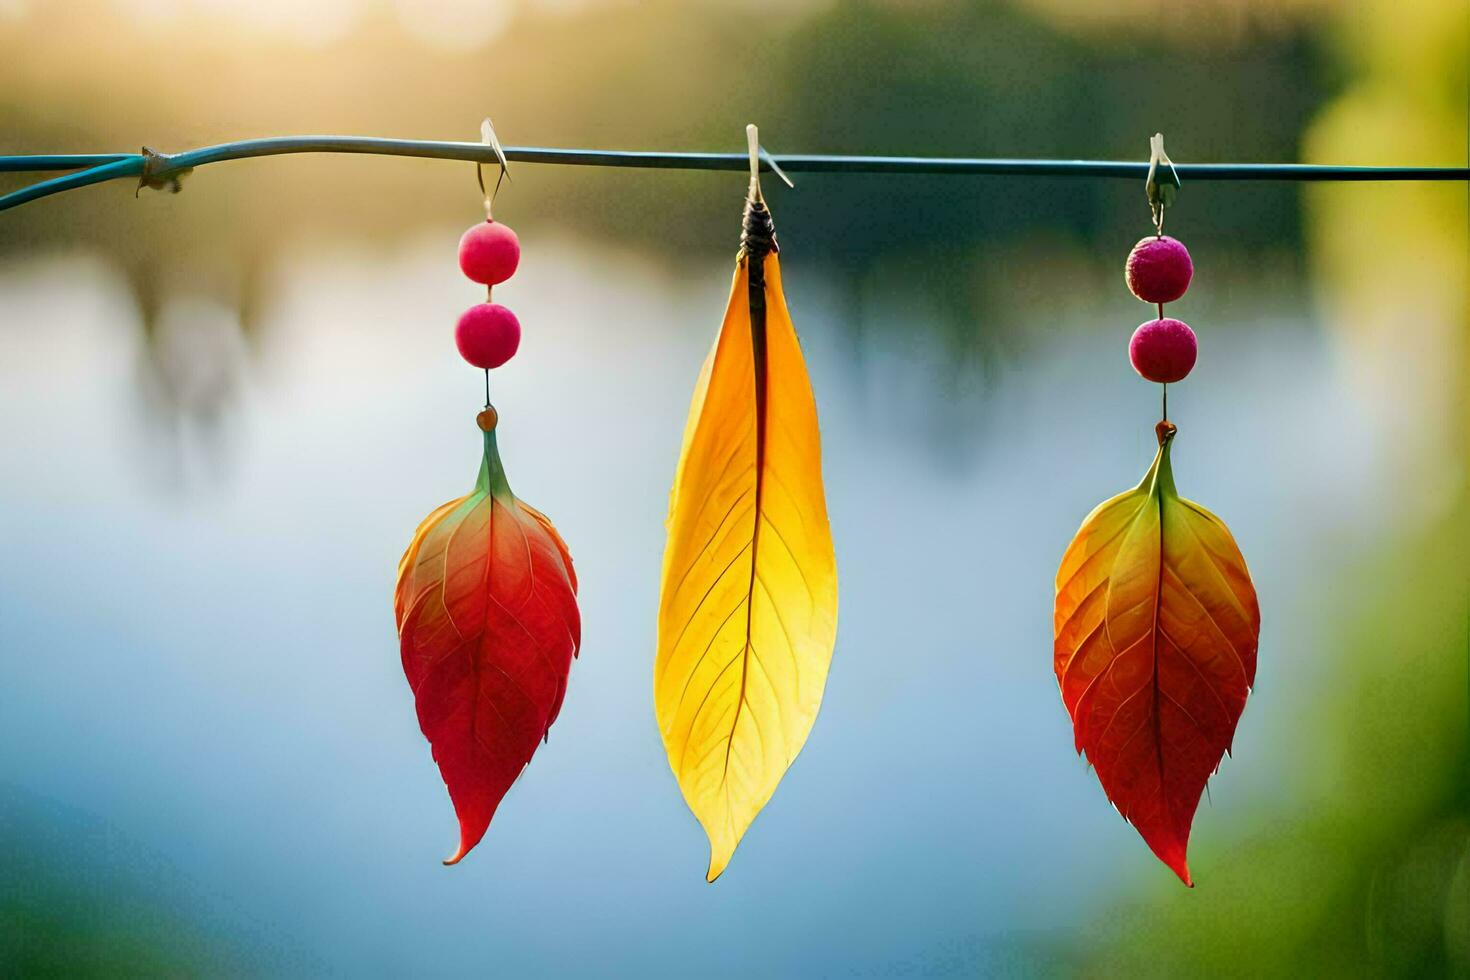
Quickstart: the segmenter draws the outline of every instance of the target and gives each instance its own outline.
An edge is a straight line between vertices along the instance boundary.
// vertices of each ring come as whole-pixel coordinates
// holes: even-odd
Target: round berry
[[[1139,241],[1128,256],[1125,267],[1125,278],[1129,288],[1138,299],[1150,303],[1167,303],[1178,299],[1184,295],[1192,279],[1193,265],[1188,251],[1182,243],[1170,236],[1150,236]]]
[[[482,303],[469,308],[459,319],[455,333],[456,344],[463,358],[475,367],[489,369],[499,367],[512,358],[517,351],[521,336],[521,328],[517,318],[510,310],[500,304]]]
[[[1142,323],[1132,336],[1129,346],[1130,361],[1137,373],[1147,380],[1160,383],[1170,383],[1182,380],[1189,374],[1195,363],[1197,355],[1197,339],[1192,329],[1182,321],[1172,318],[1160,318]]]
[[[461,269],[468,278],[481,284],[494,285],[508,280],[515,273],[520,257],[520,247],[517,235],[507,225],[487,220],[468,229],[460,239],[458,256]]]

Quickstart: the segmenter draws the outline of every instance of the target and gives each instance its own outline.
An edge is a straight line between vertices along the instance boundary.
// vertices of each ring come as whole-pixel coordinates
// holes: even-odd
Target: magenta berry
[[[499,367],[512,358],[517,351],[521,336],[521,328],[517,317],[506,307],[493,303],[482,303],[469,308],[459,319],[455,333],[456,344],[463,358],[475,367],[489,369]]]
[[[459,264],[464,274],[473,281],[488,285],[504,282],[515,273],[520,257],[520,247],[517,235],[507,225],[488,220],[469,228],[461,238],[459,246]]]
[[[1197,355],[1197,339],[1192,329],[1182,321],[1172,318],[1160,318],[1142,323],[1132,336],[1129,346],[1130,361],[1139,375],[1152,382],[1169,383],[1180,381],[1188,375],[1195,363]]]
[[[1137,298],[1145,302],[1158,304],[1175,301],[1184,295],[1192,279],[1193,265],[1188,251],[1182,243],[1170,236],[1150,236],[1139,241],[1128,256],[1125,267],[1125,278],[1129,288]]]

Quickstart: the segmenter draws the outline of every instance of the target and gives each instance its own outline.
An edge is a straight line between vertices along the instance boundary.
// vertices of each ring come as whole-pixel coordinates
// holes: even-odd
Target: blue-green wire
[[[769,171],[772,158],[788,173],[926,174],[1145,179],[1149,163],[1116,161],[763,154],[762,167]],[[304,136],[243,140],[152,158],[150,179],[164,179],[195,167],[229,160],[302,153],[355,153],[496,163],[493,149],[484,143],[427,141],[338,136]],[[1407,180],[1470,180],[1470,167],[1365,167],[1299,164],[1174,164],[1182,180],[1400,181]],[[47,196],[112,179],[142,176],[150,159],[141,154],[0,156],[0,172],[45,172],[68,168],[77,171],[0,196],[0,210],[6,210]],[[749,167],[744,153],[628,151],[525,147],[505,147],[506,158],[514,162],[628,168],[735,171]]]

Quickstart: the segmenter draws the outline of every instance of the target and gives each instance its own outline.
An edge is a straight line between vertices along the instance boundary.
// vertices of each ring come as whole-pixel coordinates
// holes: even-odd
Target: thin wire
[[[0,157],[0,172],[34,172],[76,170],[131,159],[137,154],[55,154],[51,155],[19,156]]]
[[[774,155],[761,153],[760,168],[802,173],[920,174],[1146,179],[1148,162],[890,156]],[[493,148],[481,143],[426,141],[344,136],[300,136],[242,140],[154,158],[151,177],[158,178],[208,164],[241,159],[302,153],[348,153],[459,160],[481,163],[498,163]],[[1192,180],[1388,181],[1413,180],[1470,180],[1470,167],[1366,167],[1299,164],[1220,164],[1173,164],[1180,177]],[[64,155],[0,156],[0,172],[76,171],[0,196],[0,210],[7,210],[47,196],[114,179],[142,176],[146,159],[140,154]],[[626,151],[533,147],[506,147],[506,159],[525,163],[672,170],[740,171],[749,168],[747,153]]]

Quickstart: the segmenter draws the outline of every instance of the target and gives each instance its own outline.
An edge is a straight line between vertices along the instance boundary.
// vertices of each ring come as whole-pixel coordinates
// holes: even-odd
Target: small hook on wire
[[[1146,192],[1157,234],[1162,237],[1165,208],[1171,206],[1182,183],[1172,162],[1165,151],[1162,133],[1155,133],[1150,140],[1150,162],[1146,182]]]
[[[762,163],[789,187],[794,188],[794,183],[782,169],[774,157],[760,144],[757,126],[753,123],[746,126],[751,182],[748,196],[751,201],[763,203],[763,199],[759,177]]]
[[[477,160],[476,165],[477,179],[482,196],[487,221],[493,221],[492,211],[494,199],[503,181],[511,180],[507,158],[493,128],[490,118],[486,117],[482,121],[480,128],[481,141],[492,148],[499,162],[500,172],[493,189],[487,191],[483,173],[483,164]]]

